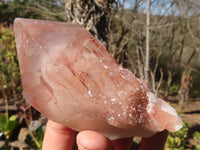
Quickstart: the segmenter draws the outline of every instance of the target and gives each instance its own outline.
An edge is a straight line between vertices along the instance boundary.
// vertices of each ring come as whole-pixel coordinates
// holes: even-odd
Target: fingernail
[[[86,148],[79,144],[78,145],[78,150],[88,150]]]

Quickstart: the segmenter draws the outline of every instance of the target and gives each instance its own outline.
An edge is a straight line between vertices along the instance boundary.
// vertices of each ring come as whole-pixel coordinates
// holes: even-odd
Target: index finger
[[[147,138],[142,138],[142,140],[140,144],[139,150],[164,150],[164,146],[167,139],[168,133],[167,129],[166,131],[165,129],[164,131],[156,133],[156,134],[151,137]]]
[[[63,125],[62,125],[50,120],[48,120],[47,124],[44,138],[43,143],[42,150],[71,150],[73,145],[73,143],[75,136],[75,131],[74,131],[67,127]]]
[[[129,150],[133,141],[133,137],[129,137],[131,138],[125,138],[121,139],[113,140],[114,146],[115,144],[115,149],[118,150]]]

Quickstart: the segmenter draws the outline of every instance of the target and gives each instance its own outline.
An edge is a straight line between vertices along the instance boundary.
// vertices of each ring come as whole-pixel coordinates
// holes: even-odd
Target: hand
[[[86,130],[78,133],[76,137],[76,141],[78,148],[78,150],[129,150],[131,145],[132,141],[133,138],[126,138],[112,141],[107,138],[101,134],[97,132],[88,130]],[[65,126],[54,122],[50,120],[49,120],[46,127],[45,135],[44,137],[42,150],[72,150],[73,145],[74,143],[76,132]],[[149,138],[143,138],[141,142],[139,150],[152,150],[152,149],[156,150],[160,150],[164,149],[164,145],[167,137],[168,132],[167,131],[163,131],[163,132],[155,134],[155,135]]]

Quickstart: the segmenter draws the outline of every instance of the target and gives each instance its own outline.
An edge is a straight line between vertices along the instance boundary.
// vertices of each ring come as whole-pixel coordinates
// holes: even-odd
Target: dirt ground
[[[179,105],[178,102],[179,96],[177,95],[175,96],[170,96],[168,97],[168,101],[177,109],[175,110],[179,110],[182,114],[183,115],[182,118],[184,121],[189,123],[190,127],[188,133],[188,144],[190,145],[194,144],[194,140],[192,138],[192,134],[196,131],[200,132],[200,97],[194,99],[190,98],[188,103],[184,106]],[[198,142],[199,148],[200,146],[200,139]]]
[[[178,95],[175,96],[169,96],[168,99],[169,102],[172,103],[173,106],[183,114],[183,120],[187,122],[191,125],[199,124],[200,126],[200,98],[192,99],[191,97],[188,102],[185,106],[182,106],[178,104],[178,99],[179,99]]]

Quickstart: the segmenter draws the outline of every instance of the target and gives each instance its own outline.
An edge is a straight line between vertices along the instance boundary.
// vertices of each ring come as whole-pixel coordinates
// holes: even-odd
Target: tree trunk
[[[150,27],[149,29],[150,25],[150,0],[147,0],[147,6],[146,21],[146,53],[145,68],[145,79],[149,86],[152,84],[150,84],[150,80],[149,76],[150,74],[149,59],[150,50],[149,45],[150,37],[149,33]]]
[[[189,92],[192,85],[190,81],[191,80],[190,76],[190,72],[192,71],[184,71],[182,75],[180,88],[178,92],[180,98],[179,103],[181,105],[187,105],[189,98]]]
[[[108,31],[108,17],[114,2],[114,0],[66,0],[66,12],[67,18],[69,22],[76,23],[82,25],[91,33],[98,39],[102,42],[103,42],[106,47],[108,43],[107,33]]]

